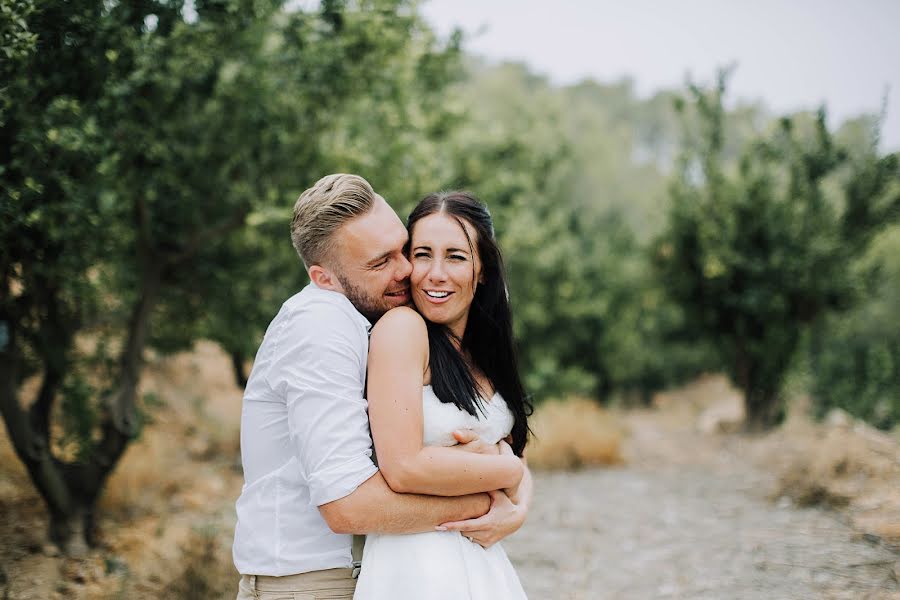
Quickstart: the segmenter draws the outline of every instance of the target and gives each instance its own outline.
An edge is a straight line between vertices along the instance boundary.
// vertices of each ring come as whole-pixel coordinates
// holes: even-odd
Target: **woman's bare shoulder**
[[[415,339],[427,339],[427,330],[425,322],[422,316],[410,307],[402,306],[390,310],[381,317],[373,328],[371,335],[373,341],[380,338],[393,338],[397,336],[407,341]]]

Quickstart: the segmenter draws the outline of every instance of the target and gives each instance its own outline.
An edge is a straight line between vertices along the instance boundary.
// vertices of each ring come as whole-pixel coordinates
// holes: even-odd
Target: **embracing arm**
[[[308,486],[311,503],[317,506],[329,527],[337,533],[360,533],[375,532],[408,533],[431,530],[444,520],[474,517],[485,513],[491,504],[488,495],[482,494],[450,499],[396,494],[388,488],[371,459],[371,445],[363,389],[363,359],[367,342],[366,331],[354,323],[352,317],[330,304],[321,303],[308,312],[291,315],[280,329],[272,331],[273,367],[267,378],[268,385],[284,394],[291,441],[297,468]]]
[[[428,354],[427,330],[421,315],[408,308],[399,308],[389,312],[380,320],[371,335],[369,351],[368,392],[369,421],[381,472],[390,488],[396,492],[426,494],[440,496],[457,496],[517,486],[522,478],[523,466],[518,457],[506,455],[489,455],[458,451],[452,448],[423,446],[422,389]]]
[[[432,531],[441,523],[451,520],[476,518],[487,513],[491,505],[490,497],[484,493],[451,498],[443,497],[395,493],[386,483],[380,474],[376,473],[348,496],[320,506],[319,510],[331,529],[337,533],[383,533],[400,534]]]

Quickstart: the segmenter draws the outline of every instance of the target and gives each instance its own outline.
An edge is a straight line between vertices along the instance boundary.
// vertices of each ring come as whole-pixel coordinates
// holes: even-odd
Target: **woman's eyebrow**
[[[466,249],[452,247],[444,250],[449,253],[463,253],[468,254],[470,253],[468,249]],[[432,249],[430,245],[426,245],[422,244],[422,245],[413,246],[413,250],[426,250],[431,251]]]

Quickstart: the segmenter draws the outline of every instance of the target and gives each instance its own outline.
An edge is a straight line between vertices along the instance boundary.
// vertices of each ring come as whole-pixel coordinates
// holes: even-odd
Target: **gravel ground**
[[[741,457],[739,444],[730,449],[721,439],[692,436],[655,435],[652,424],[638,422],[633,428],[632,443],[650,450],[631,449],[632,459],[624,468],[535,473],[536,493],[527,525],[504,543],[531,600],[600,599],[831,599],[900,598],[900,556],[876,539],[869,539],[851,529],[837,512],[796,508],[786,499],[771,501],[772,477]],[[659,442],[663,439],[681,451],[669,453]]]

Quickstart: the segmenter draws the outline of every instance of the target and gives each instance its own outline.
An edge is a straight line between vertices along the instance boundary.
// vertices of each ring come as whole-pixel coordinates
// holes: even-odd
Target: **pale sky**
[[[522,60],[555,83],[568,84],[589,77],[606,83],[630,76],[642,96],[661,88],[681,88],[688,73],[696,82],[713,82],[717,67],[737,63],[729,88],[732,98],[760,99],[774,112],[781,113],[827,105],[831,126],[862,112],[877,113],[888,90],[887,116],[882,127],[882,150],[900,151],[900,0],[861,0],[854,2],[827,0],[656,0],[428,0],[421,3],[421,12],[442,36],[458,26],[468,33],[464,49],[492,60]]]

